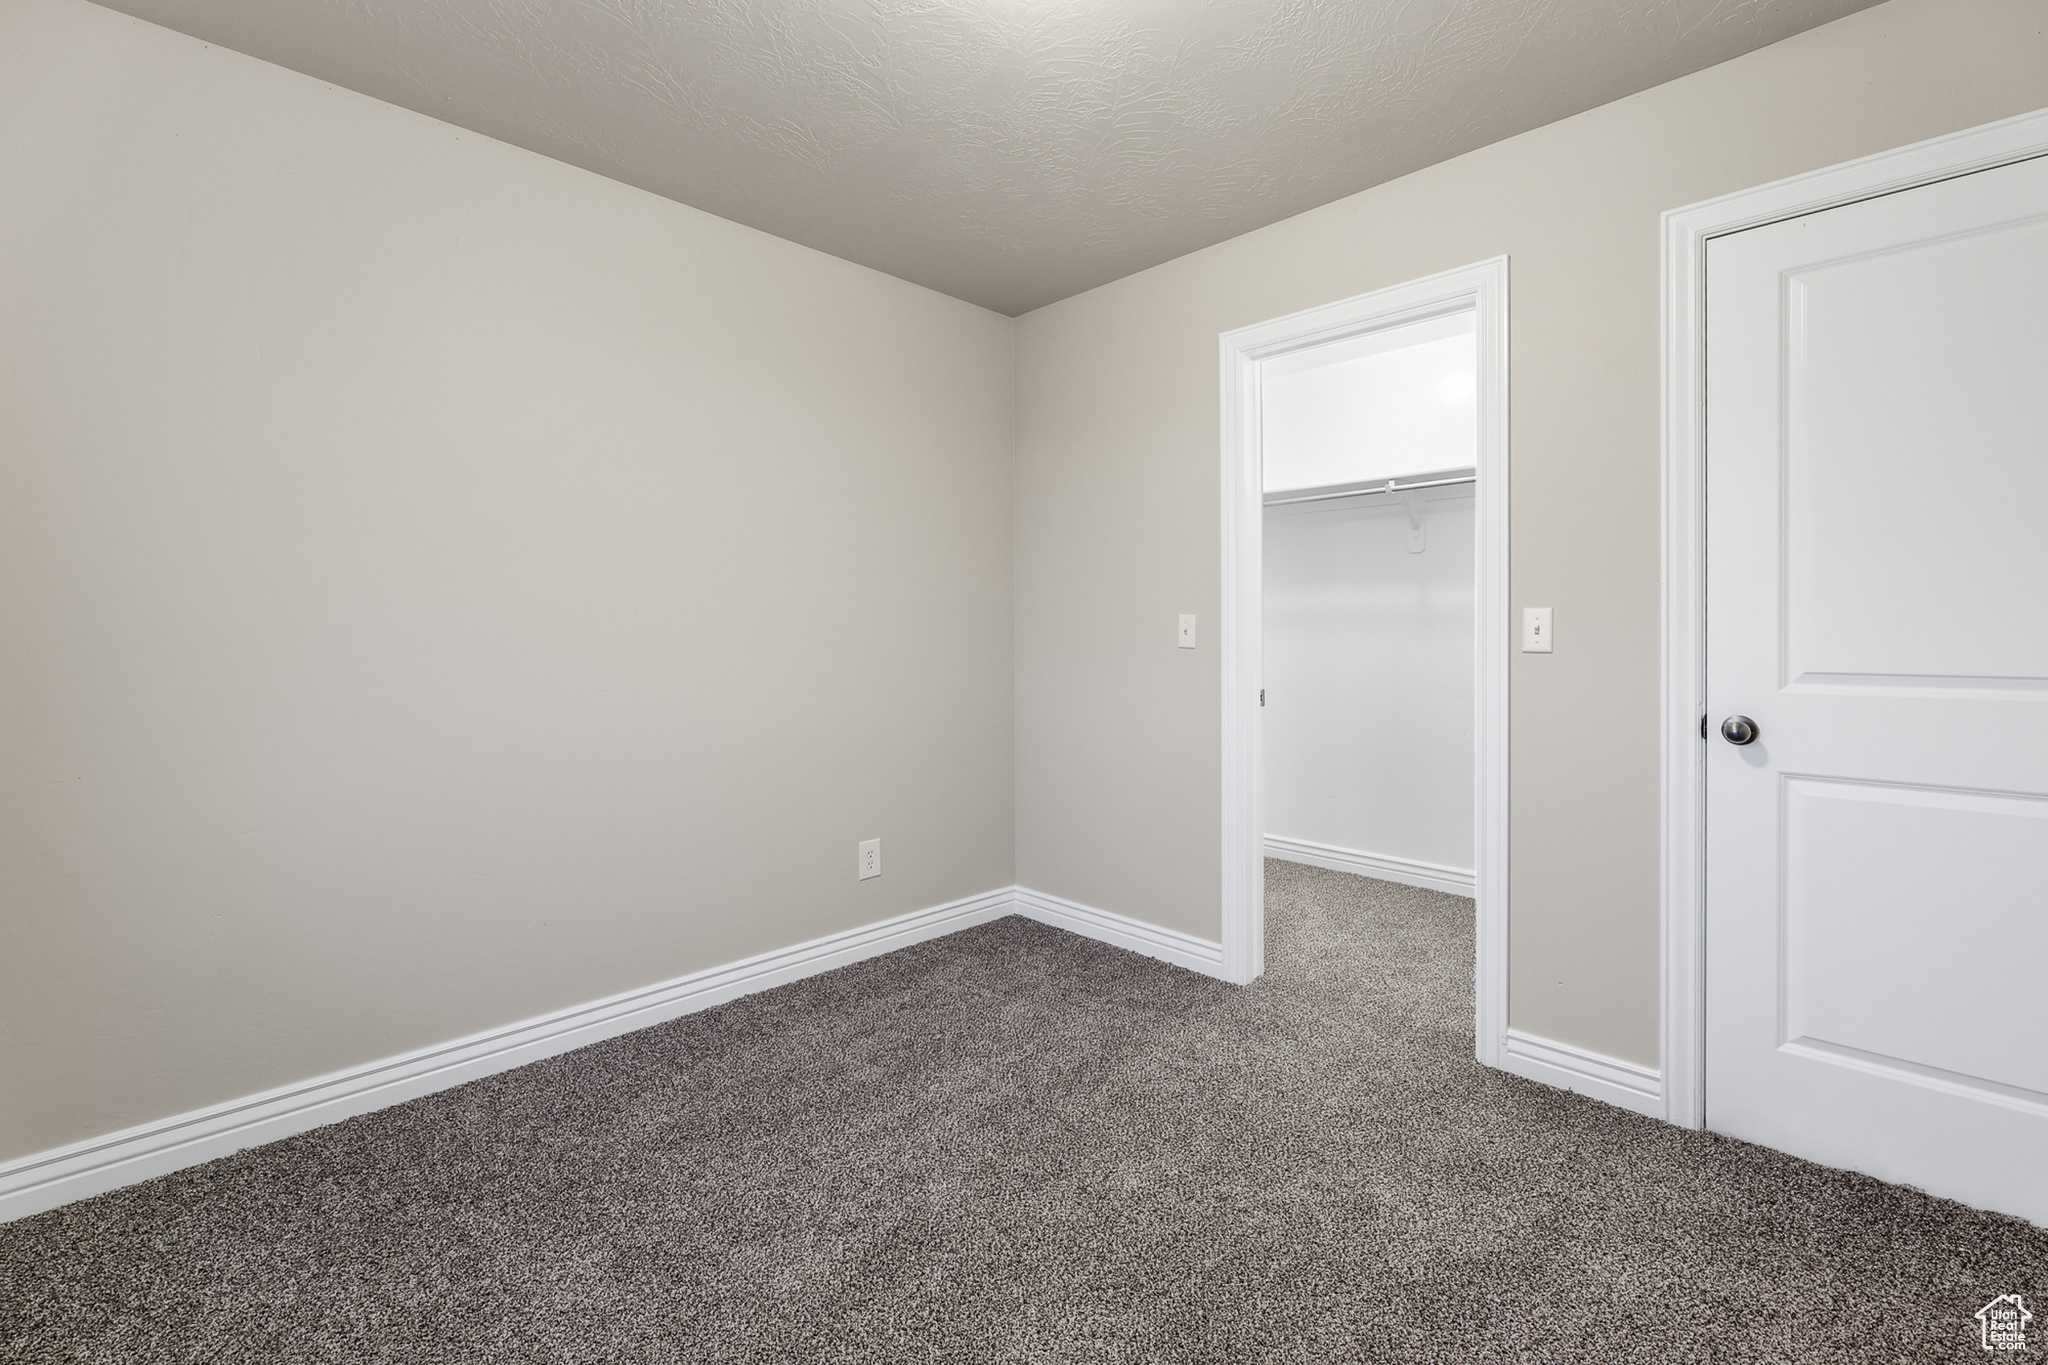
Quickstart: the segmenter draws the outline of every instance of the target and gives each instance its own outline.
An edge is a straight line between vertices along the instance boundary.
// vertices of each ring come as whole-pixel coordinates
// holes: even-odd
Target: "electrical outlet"
[[[1181,614],[1178,618],[1177,648],[1192,649],[1196,647],[1196,616],[1192,614]]]
[[[862,841],[858,846],[858,878],[863,880],[879,876],[881,872],[881,839]]]
[[[1523,615],[1522,653],[1553,653],[1552,628],[1552,607],[1525,607]]]

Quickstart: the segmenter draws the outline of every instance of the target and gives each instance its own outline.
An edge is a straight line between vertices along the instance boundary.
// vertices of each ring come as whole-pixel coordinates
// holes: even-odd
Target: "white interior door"
[[[1707,250],[1707,768],[1706,1121],[1713,1130],[2048,1224],[2048,158],[1963,176],[1715,239]],[[1738,714],[1755,721],[1755,742],[1738,746],[1713,731]]]

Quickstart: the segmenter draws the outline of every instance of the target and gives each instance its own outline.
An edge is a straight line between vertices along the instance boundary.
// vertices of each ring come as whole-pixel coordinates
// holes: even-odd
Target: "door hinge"
[[[1265,696],[1265,689],[1261,688],[1258,695],[1259,699],[1258,703],[1260,707],[1264,707],[1266,703]],[[1704,717],[1703,719],[1703,727],[1704,725]]]
[[[1699,731],[1701,740],[1704,741],[1708,738],[1708,718],[1706,714],[1701,713]]]

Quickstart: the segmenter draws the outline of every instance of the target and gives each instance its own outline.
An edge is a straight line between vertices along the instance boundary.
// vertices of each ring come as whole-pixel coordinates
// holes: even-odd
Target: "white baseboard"
[[[1222,943],[1203,939],[1020,886],[1015,889],[1014,912],[1037,921],[1213,977],[1224,977]]]
[[[6,1222],[666,1021],[702,1009],[1005,916],[1017,909],[1015,888],[1004,888],[720,966],[490,1031],[171,1117],[0,1164],[0,1222]]]
[[[1209,976],[1223,977],[1223,945],[1028,888],[1008,887],[745,959],[500,1028],[0,1164],[0,1222],[6,1222],[512,1068],[1014,913]],[[1515,1074],[1660,1118],[1665,1114],[1659,1075],[1652,1069],[1509,1029],[1501,1065]]]
[[[1503,1070],[1558,1088],[1565,1089],[1655,1118],[1666,1117],[1659,1071],[1510,1028],[1507,1032],[1500,1065]]]
[[[1475,896],[1476,879],[1474,871],[1272,835],[1264,837],[1264,856],[1469,897]]]

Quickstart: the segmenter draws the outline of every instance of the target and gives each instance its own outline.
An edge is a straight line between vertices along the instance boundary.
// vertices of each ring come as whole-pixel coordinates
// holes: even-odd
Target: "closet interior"
[[[1471,896],[1474,860],[1476,338],[1470,310],[1348,337],[1262,362],[1259,382],[1263,489],[1264,784],[1267,855]]]

